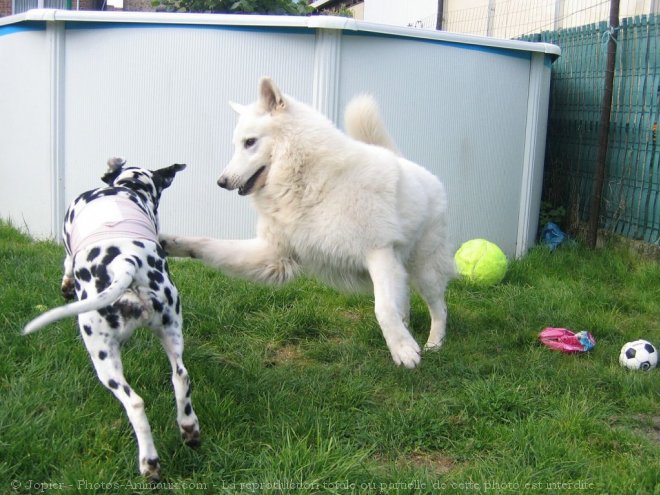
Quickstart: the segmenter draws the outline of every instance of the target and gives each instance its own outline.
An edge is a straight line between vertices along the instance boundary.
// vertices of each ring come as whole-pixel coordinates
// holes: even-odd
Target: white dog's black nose
[[[217,184],[222,188],[228,189],[228,180],[223,176],[222,176],[218,179]]]

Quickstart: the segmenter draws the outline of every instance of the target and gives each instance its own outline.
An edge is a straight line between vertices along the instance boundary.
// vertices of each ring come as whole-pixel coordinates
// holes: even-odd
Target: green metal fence
[[[600,227],[625,236],[660,245],[660,150],[656,139],[660,107],[660,15],[622,19],[617,36],[617,52],[606,176],[601,210]],[[524,39],[558,44],[562,49],[562,56],[553,64],[553,69],[544,189],[544,197],[550,204],[566,207],[568,211],[567,226],[570,230],[588,219],[598,144],[598,132],[606,57],[607,23],[600,23],[581,27],[532,35]]]

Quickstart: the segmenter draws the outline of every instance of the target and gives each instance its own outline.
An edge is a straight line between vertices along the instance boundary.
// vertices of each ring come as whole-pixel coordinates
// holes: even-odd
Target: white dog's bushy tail
[[[51,323],[64,318],[80,314],[86,312],[100,309],[110,305],[123,295],[133,281],[136,269],[135,265],[127,261],[115,269],[115,265],[113,265],[113,271],[121,275],[113,280],[108,287],[96,295],[67,305],[51,309],[33,320],[26,325],[22,332],[23,336],[29,334]]]
[[[380,146],[390,150],[399,155],[400,153],[394,142],[388,133],[382,121],[378,107],[374,98],[370,95],[365,94],[354,97],[348,104],[345,109],[344,118],[344,123],[347,134],[354,139],[369,144]]]

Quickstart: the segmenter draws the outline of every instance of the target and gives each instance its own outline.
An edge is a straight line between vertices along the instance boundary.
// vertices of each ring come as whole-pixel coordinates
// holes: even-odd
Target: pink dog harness
[[[69,237],[69,247],[72,255],[89,246],[104,240],[123,238],[137,239],[158,242],[158,235],[156,226],[152,220],[141,208],[127,197],[119,195],[99,197],[83,206],[76,214]]]

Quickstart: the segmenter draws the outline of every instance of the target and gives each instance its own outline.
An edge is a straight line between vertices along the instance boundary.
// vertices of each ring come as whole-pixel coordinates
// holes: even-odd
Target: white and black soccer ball
[[[625,367],[630,369],[637,370],[648,371],[656,367],[658,363],[658,351],[651,343],[645,340],[637,340],[635,341],[626,343],[622,348],[620,353],[619,360],[620,364]]]

